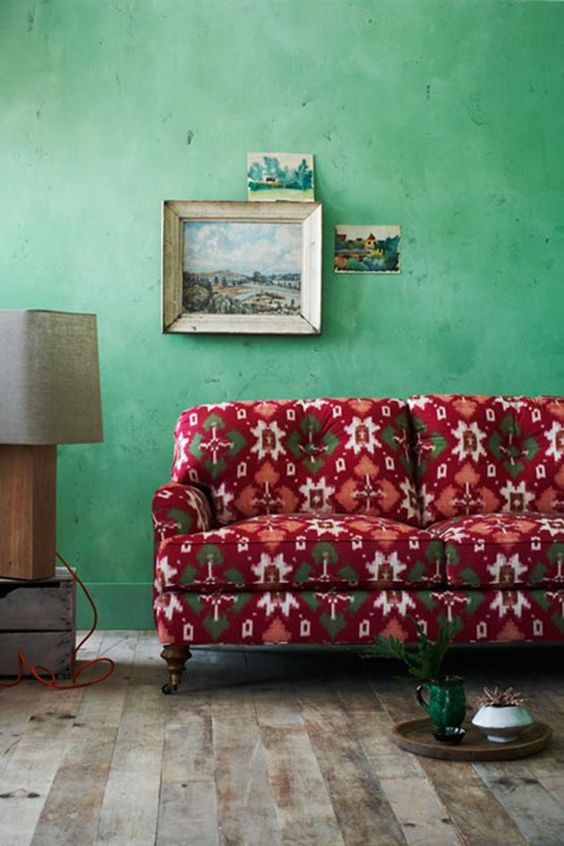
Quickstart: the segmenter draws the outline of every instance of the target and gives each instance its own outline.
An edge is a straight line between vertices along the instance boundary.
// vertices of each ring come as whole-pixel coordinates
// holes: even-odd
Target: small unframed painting
[[[391,273],[397,273],[401,270],[399,266],[400,252],[400,226],[354,226],[340,225],[335,227],[335,239],[334,268],[336,272]]]
[[[313,155],[298,153],[254,153],[247,154],[248,200],[275,200],[308,201],[314,200],[314,184]]]

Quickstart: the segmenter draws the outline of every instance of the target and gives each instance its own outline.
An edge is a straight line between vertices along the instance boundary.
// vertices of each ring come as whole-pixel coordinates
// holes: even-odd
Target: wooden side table
[[[39,581],[28,581],[0,578],[0,676],[16,675],[18,671],[18,650],[22,650],[31,665],[43,665],[53,670],[59,678],[70,678],[71,674],[76,624],[75,620],[76,598],[75,582],[68,571],[62,567],[56,569],[55,577]]]

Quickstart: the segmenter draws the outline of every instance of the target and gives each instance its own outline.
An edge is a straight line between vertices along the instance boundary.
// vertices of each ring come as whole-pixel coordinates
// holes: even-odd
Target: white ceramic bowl
[[[524,706],[518,705],[505,706],[483,705],[477,712],[472,720],[473,724],[484,731],[489,741],[500,743],[512,742],[518,738],[522,730],[534,722],[533,718]]]

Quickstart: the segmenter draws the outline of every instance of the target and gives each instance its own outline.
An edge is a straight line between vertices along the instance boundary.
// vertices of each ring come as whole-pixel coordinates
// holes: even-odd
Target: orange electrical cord
[[[57,690],[70,690],[95,685],[107,679],[115,669],[115,664],[110,658],[100,657],[87,661],[78,668],[77,663],[77,655],[79,651],[95,631],[98,621],[98,612],[91,595],[84,583],[63,557],[57,551],[56,556],[69,572],[75,582],[80,585],[93,611],[93,620],[90,630],[73,650],[73,663],[70,683],[59,683],[55,673],[50,669],[41,665],[31,665],[26,658],[24,652],[19,650],[17,654],[18,660],[18,673],[15,681],[5,682],[0,681],[0,687],[13,687],[21,683],[26,669],[34,680],[43,686]],[[97,678],[86,681],[78,681],[86,669],[103,662],[108,665],[107,671]]]

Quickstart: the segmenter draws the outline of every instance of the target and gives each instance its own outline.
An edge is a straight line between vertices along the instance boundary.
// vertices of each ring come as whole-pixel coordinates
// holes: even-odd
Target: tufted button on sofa
[[[436,396],[395,399],[358,398],[220,403],[195,407],[182,413],[176,428],[172,481],[158,488],[152,501],[155,542],[154,608],[156,624],[171,678],[164,691],[176,689],[191,645],[210,643],[263,644],[368,643],[381,633],[408,640],[414,636],[413,617],[434,637],[442,618],[455,621],[457,642],[557,641],[564,638],[564,399],[551,397]]]

